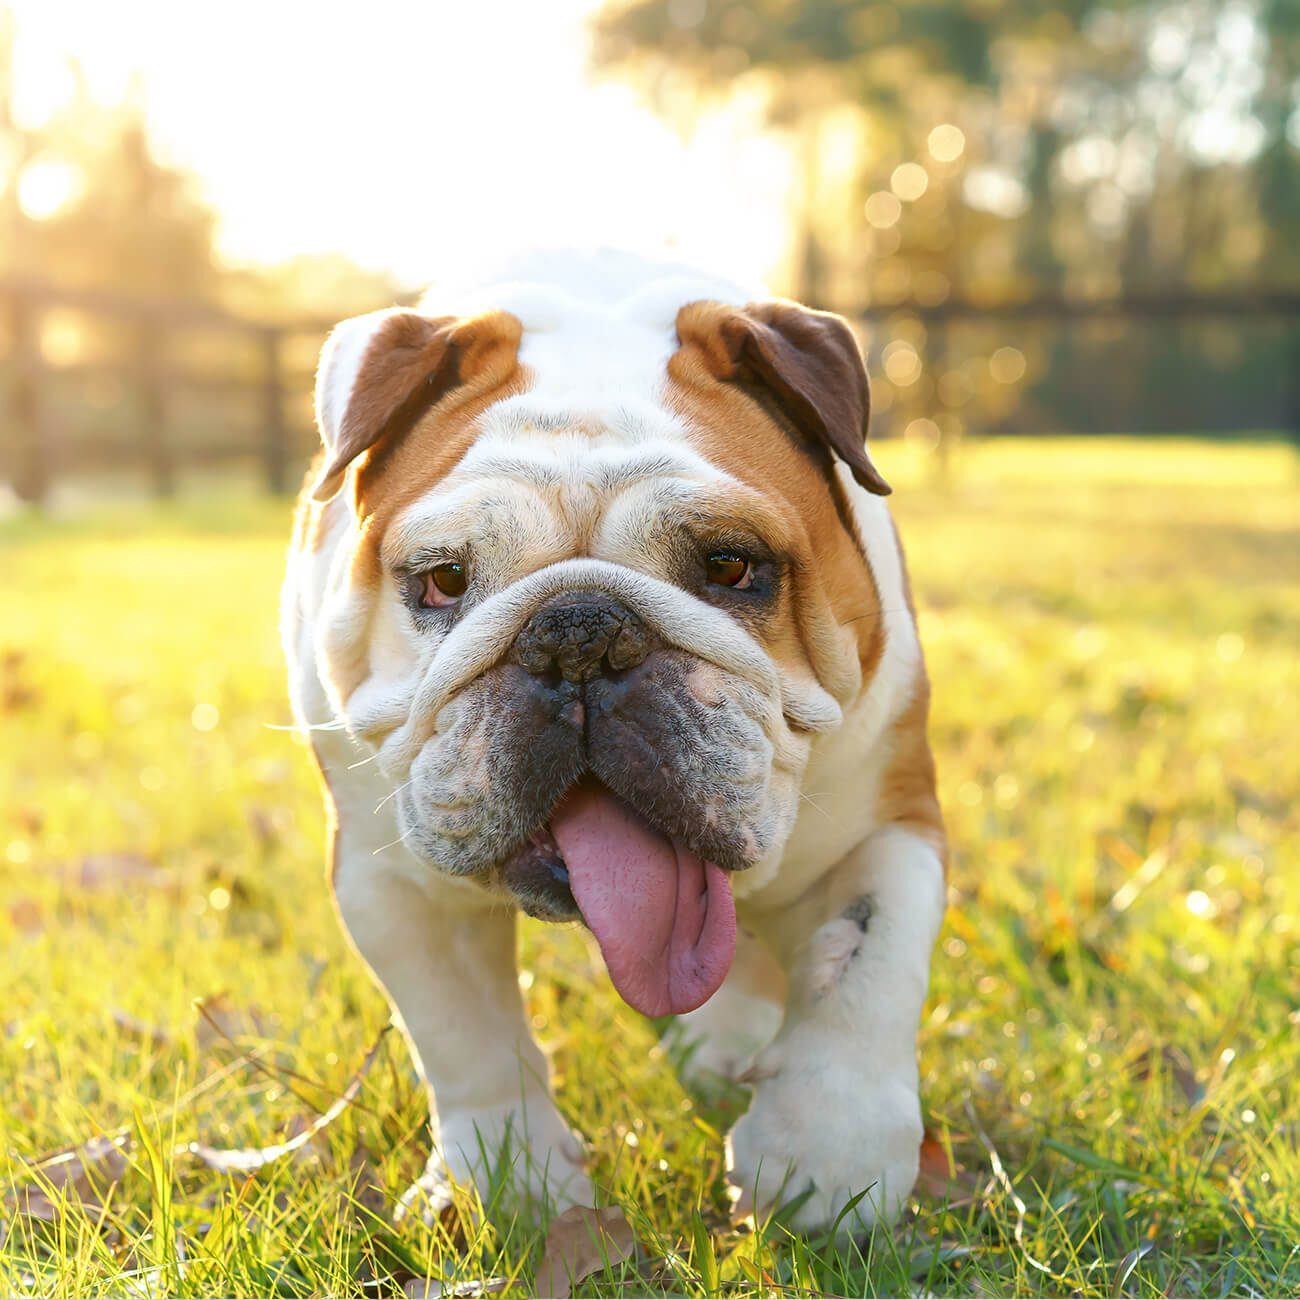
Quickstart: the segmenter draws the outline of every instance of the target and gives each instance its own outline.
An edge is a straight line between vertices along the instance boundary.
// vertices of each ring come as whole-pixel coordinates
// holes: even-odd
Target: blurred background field
[[[1295,701],[1300,690],[1297,485],[1279,444],[997,439],[966,446],[953,489],[935,486],[916,446],[885,445],[936,687],[934,740],[957,859],[920,1051],[931,1143],[914,1217],[868,1254],[736,1233],[725,1224],[720,1133],[742,1099],[690,1097],[677,1085],[649,1024],[627,1014],[578,931],[526,927],[522,976],[535,1029],[555,1055],[562,1106],[591,1140],[596,1169],[642,1241],[640,1258],[588,1283],[588,1294],[1293,1294],[1299,1286],[1300,838]],[[462,1242],[387,1218],[427,1152],[420,1097],[402,1047],[390,1034],[352,1107],[312,1143],[252,1174],[222,1167],[219,1151],[284,1141],[341,1093],[386,1020],[386,1007],[339,935],[323,881],[323,830],[308,754],[288,723],[273,621],[286,510],[249,491],[226,490],[165,506],[112,502],[70,519],[13,519],[0,526],[0,711],[0,938],[6,954],[0,1078],[4,1080],[0,1290],[26,1294],[389,1294],[406,1278],[513,1279],[511,1294],[528,1294],[538,1237],[492,1230]],[[38,1159],[107,1136],[125,1142],[121,1158],[94,1147],[91,1173],[23,1215]]]
[[[428,1140],[405,1050],[388,1034],[344,1113],[316,1136],[306,1126],[349,1085],[387,1013],[339,934],[322,881],[320,806],[304,745],[288,730],[274,613],[292,491],[312,450],[310,376],[325,329],[341,316],[406,301],[447,274],[518,243],[620,246],[685,258],[846,314],[860,331],[872,371],[874,456],[892,481],[935,681],[935,740],[957,862],[921,1048],[930,1134],[914,1214],[862,1252],[730,1229],[722,1200],[720,1133],[743,1099],[684,1095],[643,1024],[620,1007],[578,933],[525,929],[524,983],[538,1033],[554,1050],[565,1106],[642,1244],[637,1259],[585,1284],[593,1294],[1294,1294],[1300,1291],[1300,976],[1300,655],[1300,8],[1286,0],[953,0],[547,0],[368,4],[361,15],[303,3],[230,0],[219,12],[146,0],[0,0],[0,1144],[0,1291],[28,1294],[378,1294],[496,1278],[527,1295],[541,1239],[500,1225],[462,1237],[389,1223],[394,1198],[421,1167]],[[296,1136],[302,1147],[249,1172],[252,1153]]]
[[[1011,0],[881,3],[866,0],[503,0],[369,5],[364,31],[296,0],[272,6],[236,0],[209,22],[186,6],[134,0],[110,8],[76,0],[8,0],[0,9],[0,469],[11,499],[47,499],[62,486],[128,474],[161,494],[234,465],[278,492],[291,490],[311,449],[310,374],[325,328],[340,317],[413,296],[445,276],[518,244],[618,245],[684,257],[851,317],[873,359],[875,436],[904,436],[943,455],[964,437],[991,433],[1285,433],[1300,440],[1300,15],[1290,0],[1082,0],[1056,7]]]

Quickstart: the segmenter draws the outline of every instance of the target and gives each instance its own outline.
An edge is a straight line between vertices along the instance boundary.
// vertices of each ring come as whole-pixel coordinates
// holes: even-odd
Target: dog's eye
[[[706,561],[706,570],[708,581],[717,585],[738,589],[743,589],[749,586],[752,580],[752,562],[747,556],[735,551],[717,551],[708,555]]]
[[[468,585],[468,576],[464,565],[452,562],[439,565],[424,574],[420,605],[426,608],[444,607],[456,603],[464,594]]]

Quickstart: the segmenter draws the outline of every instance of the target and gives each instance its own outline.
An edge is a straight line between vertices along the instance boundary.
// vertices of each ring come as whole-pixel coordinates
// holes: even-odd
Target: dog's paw
[[[441,1156],[436,1151],[430,1155],[425,1171],[401,1196],[393,1214],[393,1224],[400,1226],[409,1218],[418,1219],[427,1227],[433,1228],[443,1217],[455,1209],[454,1189]]]
[[[787,1223],[800,1232],[831,1226],[855,1195],[867,1193],[841,1220],[836,1234],[849,1236],[895,1220],[916,1180],[923,1129],[915,1077],[909,1070],[879,1076],[856,1053],[837,1060],[831,1051],[798,1052],[790,1042],[776,1044],[758,1057],[749,1078],[756,1086],[752,1105],[730,1133],[727,1144],[728,1178],[736,1196],[736,1217],[769,1210],[809,1192]]]
[[[575,1204],[594,1205],[594,1192],[584,1166],[584,1149],[580,1138],[568,1128],[547,1096],[529,1097],[526,1102],[440,1115],[440,1139],[422,1177],[402,1196],[395,1219],[417,1213],[428,1224],[440,1217],[454,1203],[454,1186],[473,1187],[484,1210],[491,1215],[503,1210],[542,1220]]]

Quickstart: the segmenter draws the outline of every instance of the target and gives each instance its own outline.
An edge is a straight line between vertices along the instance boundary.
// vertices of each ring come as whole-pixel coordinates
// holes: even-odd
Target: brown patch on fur
[[[455,331],[453,343],[458,353],[458,382],[421,413],[401,438],[387,439],[368,454],[356,473],[354,498],[358,518],[370,522],[373,540],[380,541],[394,518],[448,474],[463,457],[477,436],[477,421],[489,406],[526,389],[529,377],[517,364],[522,327],[516,316],[496,310],[463,322]]]
[[[928,676],[923,663],[918,666],[918,679],[912,701],[891,727],[889,738],[893,753],[883,774],[877,801],[877,820],[880,825],[903,825],[932,845],[939,854],[946,875],[948,867],[948,847],[942,814],[936,791],[935,766],[927,735],[930,689]]]
[[[918,666],[918,682],[912,701],[892,727],[893,756],[883,775],[878,800],[878,810],[882,823],[904,823],[936,848],[947,876],[950,855],[941,807],[937,796],[935,766],[928,739],[928,719],[930,696],[929,680],[923,658]],[[890,517],[898,553],[905,602],[915,624],[916,614],[908,566],[896,522]]]
[[[852,331],[842,317],[783,300],[769,300],[739,308],[706,301],[688,304],[679,311],[676,324],[679,340],[699,345],[714,376],[755,390],[770,398],[793,426],[799,440],[822,459],[835,455],[849,467],[858,483],[876,495],[888,495],[891,490],[865,452],[870,410],[869,384],[864,361]]]
[[[396,446],[432,407],[463,386],[494,385],[515,369],[522,325],[512,314],[496,311],[465,319],[425,316],[415,312],[396,312],[382,322],[367,345],[345,408],[339,416],[330,459],[313,494],[322,501],[336,494],[348,468],[363,455],[380,455]]]
[[[450,318],[417,318],[423,325],[385,323],[369,347],[349,404],[347,427],[352,428],[355,464],[352,503],[369,544],[358,548],[356,579],[376,581],[378,546],[392,518],[449,473],[475,440],[477,419],[488,406],[526,388],[527,380],[517,361],[522,325],[512,314],[496,311],[447,325]],[[342,443],[326,469],[323,451],[310,468],[300,497],[294,535],[295,548],[320,549],[339,513],[349,509],[344,493],[320,499],[348,468]],[[382,348],[395,349],[395,356],[384,356]]]
[[[768,651],[785,664],[807,661],[821,681],[833,676],[823,658],[836,648],[825,645],[815,626],[820,611],[830,608],[835,622],[853,633],[863,680],[870,680],[883,649],[883,629],[878,592],[856,530],[833,476],[795,442],[750,391],[727,380],[728,368],[719,373],[720,356],[730,356],[710,328],[734,310],[714,303],[696,303],[684,308],[677,319],[682,345],[669,360],[667,402],[688,428],[689,434],[712,463],[760,493],[780,518],[786,546],[794,561],[790,598],[760,633]]]

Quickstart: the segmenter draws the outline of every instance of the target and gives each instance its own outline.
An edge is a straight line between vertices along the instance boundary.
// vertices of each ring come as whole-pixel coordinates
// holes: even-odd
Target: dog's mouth
[[[728,871],[702,859],[679,838],[662,832],[604,785],[585,780],[568,790],[545,824],[502,867],[502,877],[529,913],[550,920],[580,915],[597,940],[611,978],[621,996],[634,1008],[650,1016],[684,1013],[705,1003],[721,985],[734,957],[737,921]]]

